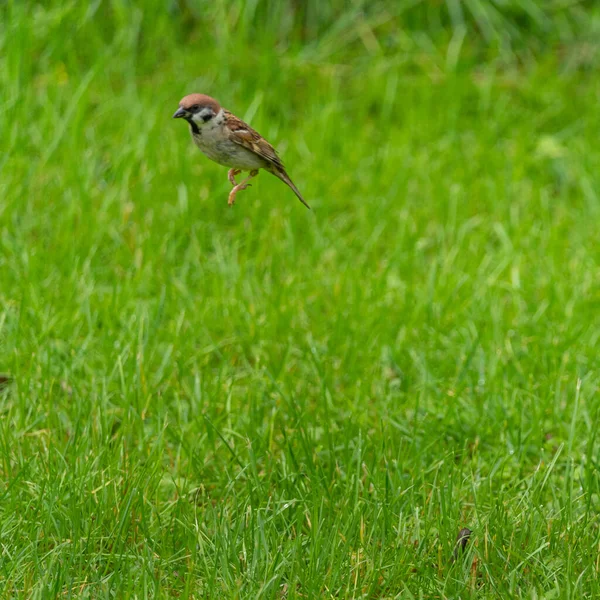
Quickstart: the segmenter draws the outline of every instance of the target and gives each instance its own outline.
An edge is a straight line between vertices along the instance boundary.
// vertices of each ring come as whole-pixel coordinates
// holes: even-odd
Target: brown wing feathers
[[[268,163],[267,170],[287,184],[292,189],[299,199],[306,207],[310,209],[310,207],[305,201],[298,190],[289,177],[281,160],[272,146],[253,129],[241,120],[228,111],[225,111],[232,134],[231,139],[236,143],[244,147],[265,159]]]
[[[232,132],[232,140],[242,146],[250,150],[256,154],[262,157],[270,163],[275,165],[280,168],[283,168],[283,164],[272,146],[254,130],[240,119],[229,112],[225,111],[230,128]]]

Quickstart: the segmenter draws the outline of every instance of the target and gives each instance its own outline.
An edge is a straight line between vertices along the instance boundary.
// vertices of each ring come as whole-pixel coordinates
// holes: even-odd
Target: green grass
[[[5,598],[596,598],[600,595],[599,346],[600,342],[600,145],[598,18],[589,3],[514,2],[483,22],[476,0],[443,3],[195,2],[93,3],[8,1],[0,7],[0,367],[14,379],[0,391],[0,587]],[[307,211],[284,184],[265,173],[228,208],[226,171],[197,152],[183,123],[170,119],[182,95],[194,91],[208,92],[274,142],[313,212]],[[463,526],[474,530],[465,552],[452,562],[456,535]]]

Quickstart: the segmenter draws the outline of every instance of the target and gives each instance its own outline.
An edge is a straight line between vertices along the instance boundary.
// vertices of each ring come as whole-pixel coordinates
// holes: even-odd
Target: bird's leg
[[[231,191],[229,195],[228,205],[231,206],[235,203],[235,197],[238,191],[244,190],[251,185],[247,182],[257,175],[259,171],[258,169],[250,171],[250,172],[248,177],[234,187]]]
[[[237,184],[235,178],[241,171],[242,170],[231,168],[228,172],[228,179],[234,188]]]

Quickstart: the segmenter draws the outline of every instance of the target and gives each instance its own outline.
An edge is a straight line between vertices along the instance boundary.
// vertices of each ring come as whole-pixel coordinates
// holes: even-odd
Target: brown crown
[[[221,107],[217,101],[209,96],[203,94],[196,93],[185,96],[180,102],[178,106],[186,110],[190,109],[193,105],[198,105],[202,108],[207,107],[212,109],[216,113],[218,113]]]

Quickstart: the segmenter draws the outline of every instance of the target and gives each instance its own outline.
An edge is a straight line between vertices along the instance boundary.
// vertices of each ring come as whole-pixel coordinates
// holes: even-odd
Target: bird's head
[[[184,97],[180,102],[177,111],[173,114],[173,118],[183,118],[191,124],[195,124],[199,128],[212,121],[215,117],[219,115],[222,109],[216,100],[204,94],[191,94]]]

